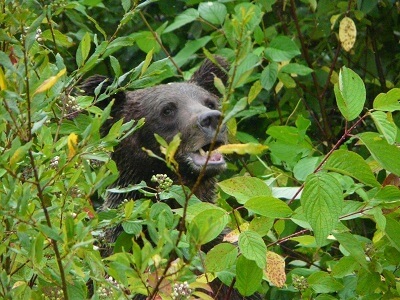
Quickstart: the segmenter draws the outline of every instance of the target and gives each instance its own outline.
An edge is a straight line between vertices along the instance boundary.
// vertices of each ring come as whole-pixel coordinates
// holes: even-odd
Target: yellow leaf
[[[285,264],[285,262],[283,258],[279,255],[273,252],[269,251],[267,253],[267,264],[266,268],[264,272],[269,281],[276,286],[280,288],[283,287],[286,281]]]
[[[355,43],[356,39],[357,31],[356,26],[354,22],[351,18],[345,17],[341,20],[339,27],[339,39],[344,50],[348,52],[352,49]]]
[[[19,162],[23,159],[30,148],[32,144],[32,142],[29,142],[24,145],[19,147],[13,154],[10,159],[10,164],[11,168],[14,168],[18,162]]]
[[[69,158],[73,157],[76,153],[78,137],[75,133],[71,133],[68,137],[68,150],[69,150],[68,154],[68,158]]]
[[[254,143],[249,143],[245,144],[233,144],[223,145],[218,148],[217,151],[223,154],[229,154],[236,153],[241,155],[246,154],[251,154],[255,155],[260,154],[264,151],[268,149],[268,146],[263,145]]]
[[[57,75],[53,76],[52,76],[46,80],[38,87],[34,93],[34,95],[48,90],[52,87],[54,86],[54,85],[58,80],[58,79],[66,73],[66,68],[63,68]]]
[[[240,232],[237,228],[231,231],[224,236],[223,240],[225,243],[225,241],[233,244],[238,242],[238,239],[241,232],[246,231],[247,231],[249,227],[249,223],[244,223],[239,226],[240,230]]]
[[[6,90],[7,88],[5,76],[2,68],[0,68],[0,90]]]

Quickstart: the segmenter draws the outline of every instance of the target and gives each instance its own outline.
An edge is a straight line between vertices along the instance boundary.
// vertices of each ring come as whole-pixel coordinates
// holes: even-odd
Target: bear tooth
[[[200,155],[203,156],[207,156],[208,155],[208,151],[204,151],[201,147],[199,150]]]

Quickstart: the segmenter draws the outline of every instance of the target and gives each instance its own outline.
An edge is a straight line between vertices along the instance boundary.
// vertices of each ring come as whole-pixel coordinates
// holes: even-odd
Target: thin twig
[[[156,41],[162,49],[163,51],[174,66],[178,72],[182,77],[183,73],[168,51],[164,46],[157,33],[158,32],[155,32],[148,22],[144,15],[143,15],[142,11],[139,11],[139,15],[140,15],[147,28],[149,29]]]

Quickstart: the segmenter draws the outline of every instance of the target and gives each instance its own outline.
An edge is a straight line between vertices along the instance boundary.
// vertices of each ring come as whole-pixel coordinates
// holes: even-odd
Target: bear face
[[[145,118],[145,124],[133,138],[136,143],[159,154],[159,146],[154,143],[154,132],[164,138],[167,142],[171,142],[174,136],[179,133],[181,134],[181,143],[176,154],[175,158],[179,165],[179,170],[184,178],[198,176],[203,168],[206,176],[215,176],[225,169],[225,161],[222,155],[214,150],[219,146],[226,143],[226,131],[225,126],[221,126],[221,117],[219,98],[193,83],[171,83],[133,92],[126,93],[126,102],[121,113],[127,122],[131,119]],[[120,148],[128,147],[122,142]]]

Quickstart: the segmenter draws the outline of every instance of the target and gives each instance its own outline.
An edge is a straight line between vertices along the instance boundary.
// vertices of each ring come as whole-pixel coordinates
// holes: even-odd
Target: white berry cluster
[[[80,108],[76,101],[75,97],[68,95],[68,97],[64,100],[65,102],[65,106],[66,118],[70,120],[75,118],[78,114],[80,110]]]
[[[39,42],[43,41],[42,35],[42,31],[39,27],[36,31],[35,38],[37,42]]]
[[[152,182],[158,183],[158,187],[157,188],[161,190],[167,190],[172,186],[173,182],[166,174],[156,174],[158,175],[153,175],[151,179]]]
[[[59,162],[60,158],[59,156],[56,156],[52,158],[50,162],[50,168],[55,169],[59,168],[58,167]]]
[[[99,299],[110,299],[111,296],[113,296],[113,289],[121,290],[124,288],[119,284],[118,284],[116,280],[112,277],[107,275],[106,280],[110,285],[102,285],[99,287],[98,294]]]
[[[190,297],[192,293],[192,289],[190,289],[189,285],[186,281],[182,283],[175,283],[173,286],[172,299],[177,300],[185,300],[190,299]]]

